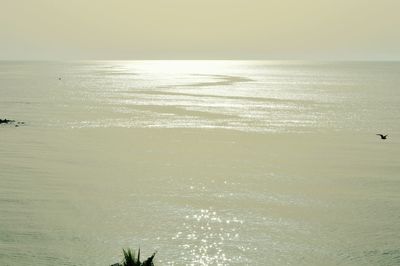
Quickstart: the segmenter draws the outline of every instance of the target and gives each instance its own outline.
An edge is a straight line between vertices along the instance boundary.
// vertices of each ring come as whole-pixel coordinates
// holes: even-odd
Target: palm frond
[[[148,259],[143,262],[140,261],[140,249],[139,247],[137,255],[136,257],[135,252],[128,248],[127,250],[123,249],[123,254],[124,258],[122,262],[122,264],[118,263],[111,265],[114,266],[154,266],[153,260],[157,252],[154,252]]]
[[[125,250],[123,248],[124,260],[122,264],[124,266],[141,266],[140,260],[139,255],[140,257],[140,251],[139,251],[137,260],[135,257],[135,252],[132,253],[132,250],[128,248],[129,249]]]
[[[142,266],[154,266],[153,260],[157,252],[154,252],[147,260],[142,263]]]

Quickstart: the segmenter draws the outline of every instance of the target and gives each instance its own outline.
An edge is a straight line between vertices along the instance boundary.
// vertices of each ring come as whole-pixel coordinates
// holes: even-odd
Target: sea
[[[13,119],[16,123],[0,125],[0,266],[106,266],[122,261],[122,249],[140,250],[142,260],[156,252],[154,265],[258,265],[262,266],[301,265],[400,265],[400,62],[228,61],[0,61],[0,118]],[[385,141],[375,134],[389,135]]]

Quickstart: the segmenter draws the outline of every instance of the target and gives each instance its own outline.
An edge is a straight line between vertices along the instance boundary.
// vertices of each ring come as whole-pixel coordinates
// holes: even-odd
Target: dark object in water
[[[4,119],[0,119],[0,124],[9,124],[15,122],[15,120]]]
[[[375,134],[381,137],[381,139],[383,139],[384,140],[385,138],[386,140],[388,135],[379,134]]]
[[[0,119],[0,126],[1,124],[5,124],[9,125],[14,124],[15,127],[20,127],[18,126],[23,125],[26,123],[24,122],[18,122],[14,120],[6,119]]]

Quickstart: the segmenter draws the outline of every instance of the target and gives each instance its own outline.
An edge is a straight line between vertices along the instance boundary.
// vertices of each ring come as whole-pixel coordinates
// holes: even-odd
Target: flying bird
[[[385,138],[386,140],[388,135],[379,134],[375,134],[381,137],[381,139],[383,139],[384,140]]]

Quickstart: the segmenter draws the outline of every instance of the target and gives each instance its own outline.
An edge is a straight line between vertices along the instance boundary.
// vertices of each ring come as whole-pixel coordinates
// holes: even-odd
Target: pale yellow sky
[[[288,59],[335,60],[400,60],[400,0],[229,0],[54,0],[0,0],[0,59],[173,59]]]

